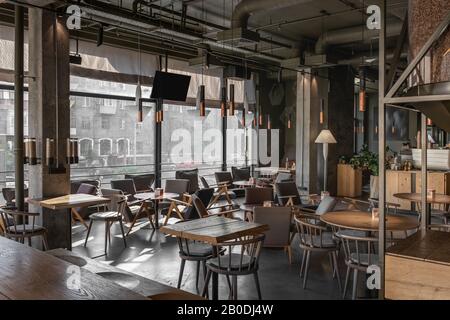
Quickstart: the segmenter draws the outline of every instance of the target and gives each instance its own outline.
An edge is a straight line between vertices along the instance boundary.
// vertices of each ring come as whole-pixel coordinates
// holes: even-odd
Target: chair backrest
[[[378,238],[373,237],[369,237],[355,236],[348,233],[344,230],[342,230],[335,233],[335,236],[341,240],[346,262],[346,264],[362,270],[366,270],[367,266],[378,263],[377,258],[376,251],[378,240]]]
[[[155,180],[155,174],[137,174],[135,175],[125,175],[125,179],[132,179],[134,183],[136,192],[145,192],[152,191],[152,186]]]
[[[176,171],[175,175],[176,179],[185,179],[190,181],[190,183],[188,193],[191,194],[195,193],[199,188],[199,182],[198,169],[194,169],[190,170]]]
[[[325,246],[323,235],[327,230],[327,228],[320,224],[320,218],[316,216],[308,215],[298,215],[294,217],[294,218],[299,236],[301,246],[305,247],[314,248],[324,248]]]
[[[124,179],[122,180],[112,180],[111,183],[111,188],[114,189],[121,190],[125,195],[129,195],[133,196],[137,193],[135,185],[133,180],[131,179]]]
[[[208,216],[209,214],[207,209],[207,205],[203,202],[201,198],[194,194],[193,196],[192,194],[192,204],[194,207],[197,213],[199,218],[203,218]]]
[[[250,170],[251,172],[250,167],[236,168],[238,167],[231,167],[232,177],[232,181],[246,181],[250,179],[251,175]]]
[[[329,212],[333,211],[338,202],[339,201],[335,198],[330,196],[325,196],[321,201],[315,212],[317,215],[321,215],[326,213]]]
[[[71,181],[71,193],[73,194],[77,193],[77,192],[79,188],[82,184],[87,184],[92,185],[98,190],[100,186],[100,181],[98,180],[75,180]]]
[[[266,237],[264,242],[264,246],[277,247],[284,247],[290,245],[290,233],[292,217],[292,213],[291,208],[287,207],[255,207],[253,214],[253,221],[256,223],[265,224],[269,226],[269,230],[264,233]]]
[[[293,175],[289,173],[281,172],[279,174],[278,172],[276,179],[275,178],[275,183],[286,182],[292,182],[293,180]]]
[[[118,211],[119,207],[118,209],[117,203],[113,202],[114,197],[124,197],[124,195],[123,191],[116,189],[111,189],[101,188],[101,193],[103,197],[111,199],[111,201],[108,205],[108,210],[113,211]],[[125,204],[123,210],[121,211],[124,218],[126,222],[130,222],[133,221],[133,215],[130,208]]]
[[[188,193],[190,184],[190,180],[184,179],[175,179],[171,180],[166,180],[165,185],[165,192],[174,193],[178,194],[181,196],[186,193]]]
[[[216,183],[219,184],[225,184],[225,183],[229,185],[232,183],[233,179],[232,175],[231,173],[227,171],[222,171],[224,172],[216,172],[215,175]]]
[[[245,191],[245,204],[261,204],[261,205],[266,201],[273,201],[273,188],[262,187],[260,188],[246,188]]]
[[[15,205],[13,200],[15,200],[15,188],[11,188],[7,187],[8,188],[2,188],[2,195],[5,201],[7,206],[13,206]],[[24,190],[24,197],[28,197],[28,190],[26,187]]]
[[[203,187],[207,189],[210,188],[209,184],[206,179],[205,177],[201,176],[200,179],[202,183]]]
[[[214,194],[214,189],[210,188],[208,189],[203,189],[197,190],[195,194],[192,195],[192,206],[187,209],[184,214],[184,219],[187,220],[191,220],[201,218],[205,213],[205,211],[207,216],[207,208]],[[200,210],[200,214],[197,208],[197,207],[194,202],[195,198],[197,202],[197,205],[201,205]]]
[[[297,186],[295,182],[281,182],[275,184],[275,189],[279,204],[285,206],[288,202],[290,197],[292,199],[293,205],[297,205],[301,204],[301,201]]]
[[[219,269],[226,269],[231,274],[238,274],[241,272],[250,272],[258,268],[259,260],[261,251],[265,238],[264,233],[259,235],[242,237],[237,240],[233,240],[215,245],[217,252],[225,249],[225,255],[221,256],[217,260],[217,262]]]
[[[25,234],[25,231],[29,232],[33,232],[36,226],[35,221],[39,214],[40,213],[29,213],[10,209],[0,208],[0,224],[2,231],[6,237],[11,237],[15,238],[21,234]],[[27,226],[27,228],[24,227]]]
[[[89,184],[82,183],[79,187],[76,192],[77,194],[81,194],[96,195],[97,193],[97,187],[93,185]]]

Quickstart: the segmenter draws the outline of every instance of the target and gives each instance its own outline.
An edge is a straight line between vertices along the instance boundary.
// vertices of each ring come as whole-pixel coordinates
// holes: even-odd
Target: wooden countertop
[[[92,195],[84,194],[71,194],[54,198],[38,199],[28,199],[27,201],[29,204],[39,206],[53,210],[66,209],[82,207],[87,207],[95,205],[107,204],[111,202],[110,199]]]
[[[388,255],[402,257],[417,260],[442,264],[450,266],[450,233],[438,231],[420,231],[412,236],[400,242],[387,250],[386,254]]]

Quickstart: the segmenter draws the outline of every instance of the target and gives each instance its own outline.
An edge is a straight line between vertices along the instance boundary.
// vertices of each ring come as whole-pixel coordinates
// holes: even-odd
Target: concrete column
[[[66,163],[66,140],[70,135],[70,107],[69,103],[70,85],[69,54],[69,34],[64,23],[59,22],[55,24],[56,14],[42,10],[29,8],[29,63],[30,75],[35,78],[29,82],[29,135],[36,138],[38,143],[38,157],[42,157],[42,163],[35,166],[29,166],[29,177],[30,183],[29,192],[31,198],[47,198],[70,194],[70,167]],[[47,228],[50,248],[71,248],[71,225],[70,216],[66,210],[56,211],[31,207],[33,211],[41,210],[41,224]],[[59,164],[64,170],[57,174],[50,174],[49,170],[45,163],[45,138],[54,138],[55,142]]]

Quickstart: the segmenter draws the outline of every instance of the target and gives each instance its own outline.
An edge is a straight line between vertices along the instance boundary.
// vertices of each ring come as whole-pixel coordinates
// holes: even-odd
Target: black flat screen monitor
[[[190,76],[165,72],[157,71],[156,72],[154,79],[152,91],[151,98],[156,99],[160,99],[176,101],[186,101],[188,91],[191,78]]]

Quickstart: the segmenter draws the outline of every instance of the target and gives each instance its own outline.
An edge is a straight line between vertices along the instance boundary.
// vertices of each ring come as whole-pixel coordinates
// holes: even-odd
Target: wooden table
[[[54,249],[56,250],[47,251],[46,253],[57,258],[78,266],[83,269],[106,278],[116,282],[120,285],[141,295],[152,299],[154,298],[165,297],[166,299],[177,298],[181,300],[204,300],[202,297],[158,282],[118,268],[80,255],[73,252],[62,249]]]
[[[153,201],[155,204],[155,226],[158,230],[159,226],[159,202],[163,200],[166,200],[180,197],[180,195],[176,193],[164,192],[162,196],[158,196],[153,192],[149,192],[145,193],[138,193],[134,195],[134,198],[138,200],[142,200],[144,201],[141,206],[141,208],[138,213],[135,217],[138,218],[141,211],[149,209],[147,207],[146,201]],[[127,234],[130,232],[135,222],[134,220]]]
[[[67,212],[69,221],[72,221],[71,216],[71,210],[74,208],[78,208],[87,207],[95,205],[101,205],[110,203],[110,199],[92,195],[84,194],[72,194],[54,198],[48,198],[28,199],[27,202],[32,205],[38,206],[52,210],[60,210],[67,209]],[[64,247],[71,251],[72,248],[72,226],[70,222],[66,231],[66,243]],[[49,230],[49,241],[51,247],[51,235],[53,231]],[[56,231],[60,232],[63,230],[58,230]]]
[[[256,187],[256,181],[254,182],[247,181],[243,180],[244,181],[235,181],[234,180],[233,185],[237,186],[241,188],[252,187]]]
[[[428,224],[431,224],[431,217],[432,205],[435,204],[446,205],[450,205],[450,196],[448,195],[441,194],[437,194],[433,197],[427,197],[427,210],[428,214],[427,221]],[[399,199],[406,200],[415,203],[421,203],[422,199],[421,197],[422,197],[420,193],[398,193],[393,196]]]
[[[323,222],[333,226],[348,229],[372,232],[377,232],[379,229],[379,219],[372,219],[371,213],[360,211],[339,211],[335,212],[324,213],[320,218]],[[386,226],[386,231],[406,231],[418,228],[419,224],[418,219],[411,217],[396,215],[387,215]]]
[[[21,299],[34,300],[145,300],[146,297],[121,286],[89,271],[84,269],[74,269],[72,264],[17,242],[0,237],[0,297],[13,300]],[[81,288],[71,287],[70,284],[76,284],[76,272],[79,271]]]
[[[386,256],[385,297],[389,299],[399,299],[403,300],[420,299],[443,299],[450,300],[450,233],[438,231],[420,231],[408,238],[387,249]]]
[[[263,233],[270,228],[266,225],[265,225],[215,216],[184,222],[169,226],[165,226],[161,228],[161,232],[177,237],[192,240],[205,242],[211,244],[213,246],[226,241],[236,239],[243,236],[255,235]],[[213,299],[218,300],[218,273],[212,273],[212,285]]]

